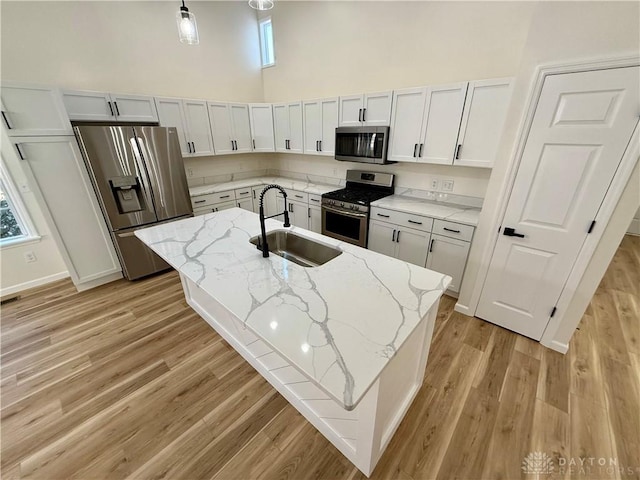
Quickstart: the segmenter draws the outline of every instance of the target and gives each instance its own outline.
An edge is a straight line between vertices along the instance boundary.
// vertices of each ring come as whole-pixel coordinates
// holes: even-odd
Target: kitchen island
[[[287,229],[311,240],[341,249],[340,255],[321,266],[305,268],[272,253],[267,259],[248,241],[260,233],[258,215],[235,208],[136,231],[136,235],[180,273],[187,302],[267,380],[330,441],[366,475],[370,475],[421,386],[439,301],[451,279],[447,276],[296,227]],[[266,220],[267,231],[282,229],[282,222]]]

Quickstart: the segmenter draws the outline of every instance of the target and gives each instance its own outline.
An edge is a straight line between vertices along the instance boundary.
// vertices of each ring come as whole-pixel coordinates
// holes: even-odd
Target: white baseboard
[[[628,234],[639,235],[640,235],[640,219],[636,218],[634,218],[631,223],[627,232]]]
[[[67,271],[63,271],[52,275],[47,276],[34,280],[15,285],[4,289],[0,289],[0,296],[5,297],[22,291],[40,286],[59,280],[69,277],[69,273]]]
[[[555,340],[552,340],[552,341],[548,343],[541,341],[540,343],[544,346],[552,350],[556,351],[560,353],[565,354],[568,352],[569,345],[564,343],[559,342]]]
[[[455,311],[467,316],[471,316],[470,317],[474,316],[469,307],[461,304],[457,302],[454,308]]]

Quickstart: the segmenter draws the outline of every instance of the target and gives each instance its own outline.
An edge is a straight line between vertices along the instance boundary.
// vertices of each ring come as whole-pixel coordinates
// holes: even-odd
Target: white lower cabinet
[[[74,284],[81,290],[113,280],[121,273],[121,267],[75,138],[74,136],[16,137],[11,138],[23,163],[23,169],[41,207],[51,232],[62,255]]]
[[[237,202],[237,206],[242,209],[248,210],[249,211],[253,211],[253,202],[251,198],[248,198],[244,199],[238,199]]]
[[[370,224],[368,248],[374,251],[417,265],[424,267],[427,259],[427,255],[430,237],[430,233],[404,227],[389,223],[372,220]]]
[[[322,227],[322,218],[321,207],[310,204],[308,208],[308,223],[309,221],[308,229],[312,231],[317,233],[321,233]]]
[[[390,223],[371,220],[369,225],[368,244],[368,249],[392,257],[396,257],[396,249],[395,238],[396,226]]]
[[[288,209],[290,221],[291,225],[306,229],[309,229],[309,210],[308,203],[306,203],[295,201],[288,201],[287,209]]]
[[[449,287],[449,290],[458,293],[460,288],[468,254],[470,247],[470,242],[455,239],[435,234],[433,234],[431,238],[429,253],[426,265],[427,268],[451,276],[453,280]]]

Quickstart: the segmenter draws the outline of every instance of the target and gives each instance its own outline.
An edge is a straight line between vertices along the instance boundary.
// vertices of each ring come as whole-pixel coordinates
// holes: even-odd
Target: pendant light
[[[182,5],[176,15],[179,34],[180,42],[191,45],[195,45],[199,44],[199,38],[195,16],[191,13],[185,5],[184,0],[182,0]]]
[[[273,8],[274,4],[273,0],[249,0],[248,3],[251,8],[258,10],[269,10]]]

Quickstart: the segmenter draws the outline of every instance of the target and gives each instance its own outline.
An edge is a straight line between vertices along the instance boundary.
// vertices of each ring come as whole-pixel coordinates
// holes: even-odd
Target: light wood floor
[[[67,280],[25,293],[20,300],[3,306],[1,332],[1,444],[2,478],[90,479],[149,478],[193,479],[306,478],[347,479],[364,477],[185,304],[177,275],[172,272],[134,283],[119,281],[85,293],[77,293]],[[521,461],[531,451],[542,451],[555,458],[555,473],[539,478],[640,478],[640,238],[626,237],[570,345],[566,357],[501,328],[453,312],[453,299],[443,298],[423,386],[372,477],[390,479],[495,479],[536,478],[521,471]],[[573,473],[558,471],[560,457],[577,460]],[[618,459],[618,469],[600,470],[597,459]],[[596,465],[580,467],[579,459],[596,458]]]

